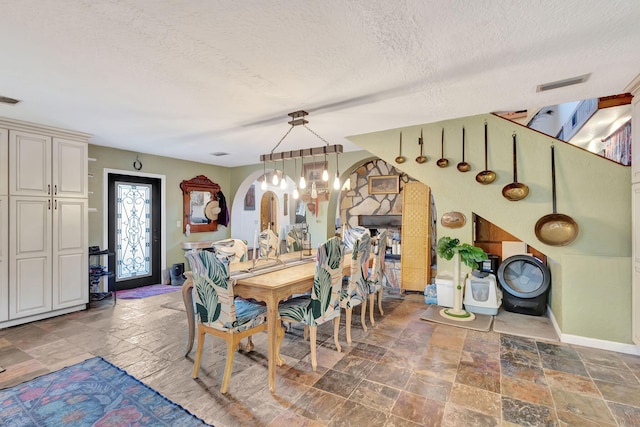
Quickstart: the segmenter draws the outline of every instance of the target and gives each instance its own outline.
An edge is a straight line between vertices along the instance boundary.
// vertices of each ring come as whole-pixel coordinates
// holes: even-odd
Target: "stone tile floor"
[[[640,357],[594,349],[489,332],[478,332],[419,320],[426,307],[422,301],[413,298],[389,297],[384,300],[385,316],[376,315],[376,325],[365,332],[361,329],[358,312],[353,314],[353,345],[347,346],[343,324],[340,337],[343,353],[335,352],[331,325],[323,325],[318,332],[318,371],[311,371],[309,343],[302,340],[302,330],[294,328],[287,334],[281,352],[288,364],[278,369],[277,394],[270,394],[267,386],[266,333],[254,335],[255,351],[236,353],[229,394],[223,396],[219,390],[226,348],[223,341],[208,336],[199,379],[192,380],[193,352],[185,358],[186,320],[179,292],[144,299],[107,301],[88,310],[11,328],[0,330],[0,363],[7,371],[0,373],[0,388],[4,388],[98,355],[113,363],[206,421],[217,426],[417,426],[515,426],[567,425],[584,426],[640,426]]]

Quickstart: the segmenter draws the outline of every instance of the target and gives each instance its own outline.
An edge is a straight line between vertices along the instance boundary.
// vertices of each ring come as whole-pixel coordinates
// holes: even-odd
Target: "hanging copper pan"
[[[421,128],[421,133],[418,142],[420,149],[420,155],[415,159],[417,163],[421,164],[425,163],[428,159],[427,156],[423,156],[423,143],[424,145],[423,132]]]
[[[400,164],[404,163],[406,159],[402,154],[402,132],[400,132],[399,145],[399,155],[395,158],[395,162],[399,164]]]
[[[496,177],[496,173],[494,171],[488,170],[488,145],[487,128],[487,124],[485,120],[484,127],[484,141],[485,159],[484,157],[485,163],[485,170],[479,172],[476,176],[476,181],[481,184],[486,185],[491,183],[495,181]]]
[[[552,199],[553,213],[545,215],[536,222],[535,227],[535,233],[537,238],[543,243],[553,246],[564,246],[573,242],[577,237],[579,230],[578,224],[568,215],[557,213],[556,206],[555,162],[554,147],[552,144],[551,149],[552,190]]]
[[[470,164],[465,161],[465,129],[463,126],[462,133],[462,160],[461,162],[457,164],[457,169],[461,172],[468,172],[471,168]]]
[[[442,168],[447,167],[449,163],[448,159],[444,158],[444,128],[442,128],[441,137],[441,158],[437,160],[436,165],[437,163],[437,166]]]
[[[528,186],[524,184],[517,181],[517,162],[516,135],[514,132],[513,137],[513,168],[514,182],[503,187],[502,193],[505,198],[510,201],[518,201],[523,199],[528,196],[529,190]]]

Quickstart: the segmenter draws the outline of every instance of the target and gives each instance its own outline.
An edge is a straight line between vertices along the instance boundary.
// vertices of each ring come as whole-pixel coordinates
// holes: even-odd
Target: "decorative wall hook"
[[[137,154],[136,159],[133,163],[133,165],[134,169],[139,171],[140,170],[142,169],[142,163],[139,159],[138,155]]]

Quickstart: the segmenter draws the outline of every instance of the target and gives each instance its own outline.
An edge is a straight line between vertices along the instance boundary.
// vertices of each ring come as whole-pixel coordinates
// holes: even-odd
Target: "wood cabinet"
[[[401,290],[418,291],[423,292],[426,285],[430,283],[431,269],[430,228],[430,190],[428,186],[420,182],[409,182],[404,185],[401,238],[402,245],[401,262]]]
[[[87,143],[89,135],[81,133],[0,118],[0,126],[8,128],[7,168],[2,168],[7,174],[8,197],[0,195],[0,290],[0,328],[40,319],[86,308],[88,301],[88,280],[86,270],[88,259],[88,238]],[[3,236],[8,235],[6,251],[2,251]],[[3,199],[7,200],[2,219]],[[1,270],[4,263],[8,272]]]

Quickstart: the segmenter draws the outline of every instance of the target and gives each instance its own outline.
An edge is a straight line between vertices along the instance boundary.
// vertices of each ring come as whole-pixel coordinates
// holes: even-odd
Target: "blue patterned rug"
[[[0,391],[0,425],[13,426],[184,426],[207,426],[207,424],[186,410],[158,393],[124,371],[101,358],[97,357]]]

